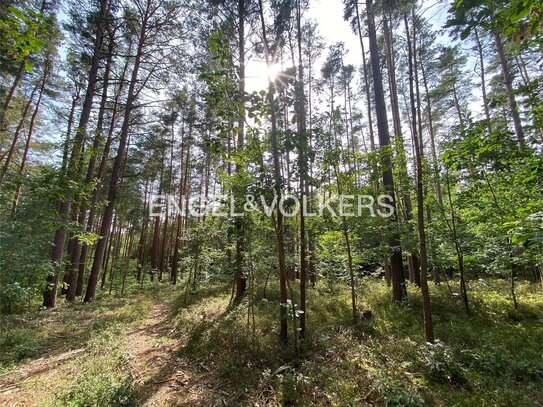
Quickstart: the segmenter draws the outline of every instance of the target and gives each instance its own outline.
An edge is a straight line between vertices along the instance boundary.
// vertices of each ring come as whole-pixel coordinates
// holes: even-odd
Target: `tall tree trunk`
[[[424,63],[421,63],[421,70],[425,94],[426,105],[429,135],[430,135],[430,142],[432,158],[433,165],[434,175],[436,179],[436,193],[439,205],[443,207],[443,196],[441,186],[441,181],[439,167],[439,163],[437,155],[437,150],[435,140],[435,134],[433,122],[433,114],[431,106],[430,92],[428,87],[426,71]]]
[[[288,311],[289,305],[287,301],[287,282],[285,252],[284,235],[283,215],[280,209],[277,212],[277,219],[275,223],[275,227],[277,243],[277,250],[279,267],[280,289],[280,339],[283,344],[288,343]],[[271,138],[274,168],[274,180],[275,192],[277,196],[277,202],[281,202],[282,196],[282,183],[279,146],[277,131],[276,109],[274,97],[275,89],[273,82],[269,79],[268,93],[267,97],[271,119]],[[267,37],[262,0],[258,0],[260,17],[265,53],[266,64],[269,68],[272,64]]]
[[[177,284],[178,274],[179,251],[181,246],[181,239],[183,224],[183,217],[182,210],[185,200],[187,192],[186,189],[187,186],[186,181],[188,177],[188,169],[190,157],[190,144],[187,143],[186,150],[186,156],[182,155],[185,153],[185,143],[184,130],[182,130],[182,139],[181,162],[181,178],[179,188],[179,212],[176,218],[176,232],[175,236],[173,256],[172,260],[170,281],[172,285]],[[192,137],[192,121],[189,124],[189,135],[188,133],[189,142]]]
[[[461,294],[466,311],[469,316],[470,313],[469,301],[467,294],[467,288],[465,280],[465,273],[463,251],[459,237],[456,225],[456,216],[452,200],[451,188],[450,183],[449,175],[447,166],[445,167],[446,171],[446,182],[448,198],[450,208],[451,226],[452,237],[454,241],[454,245],[457,256],[458,265],[460,276],[460,282]]]
[[[241,101],[238,124],[237,145],[237,150],[241,150],[244,144],[245,122],[245,66],[245,20],[247,11],[246,8],[246,0],[238,0],[238,47],[239,69],[239,92]],[[240,299],[245,292],[246,286],[246,278],[243,271],[243,256],[245,236],[245,232],[242,221],[239,217],[235,222],[236,226],[236,244],[235,267],[235,275],[236,299]],[[236,163],[236,172],[242,171],[239,163]]]
[[[89,73],[86,92],[78,127],[73,142],[71,155],[66,172],[66,177],[67,181],[74,180],[78,173],[78,166],[80,161],[80,157],[86,136],[87,127],[90,117],[101,56],[102,52],[103,36],[103,27],[107,18],[108,6],[108,0],[100,0],[100,7],[95,38],[92,61]],[[63,223],[55,233],[51,257],[53,272],[48,275],[46,288],[43,294],[43,306],[48,307],[55,307],[62,259],[67,230]],[[59,207],[59,215],[61,222],[65,222],[70,212],[71,202],[71,194],[67,192]]]
[[[460,103],[456,86],[455,82],[452,83],[453,99],[456,111],[458,116],[460,127],[461,129],[465,129],[465,127],[464,120]]]
[[[113,215],[117,191],[117,184],[120,177],[122,164],[125,157],[131,115],[137,95],[136,87],[146,36],[148,20],[148,15],[146,14],[143,18],[139,36],[139,40],[133,68],[125,107],[123,123],[121,129],[119,143],[116,156],[113,165],[108,194],[108,203],[104,210],[100,233],[101,238],[98,241],[86,291],[84,302],[89,302],[94,300],[98,278],[98,274],[104,257],[106,240],[109,234]],[[149,12],[149,3],[148,5],[146,13]]]
[[[399,172],[398,190],[403,202],[405,213],[405,219],[408,223],[413,220],[412,205],[408,183],[409,178],[408,174],[407,163],[401,120],[395,71],[394,50],[393,46],[392,35],[387,17],[383,17],[383,35],[385,42],[386,58],[387,62],[391,104],[395,137],[395,143]],[[408,263],[410,280],[419,287],[420,283],[418,276],[419,274],[419,261],[416,253],[410,253]],[[408,29],[406,30],[408,43],[410,41]]]
[[[163,232],[161,250],[159,266],[159,274],[158,279],[161,283],[163,273],[165,270],[165,264],[168,264],[166,259],[167,255],[167,234],[170,214],[169,211],[169,205],[166,205],[165,220],[163,228]],[[167,199],[170,199],[172,186],[173,168],[174,146],[175,137],[175,133],[172,124],[171,135],[171,147],[170,154],[169,171],[168,178]]]
[[[517,137],[517,141],[520,149],[524,150],[526,146],[524,131],[520,117],[518,105],[514,94],[513,81],[505,53],[503,43],[499,31],[495,28],[493,32],[496,48],[498,55],[502,72],[503,80],[506,89],[509,107],[511,111],[511,115],[513,120],[514,128]]]
[[[149,210],[148,204],[149,194],[148,196],[149,188],[149,179],[145,180],[144,194],[143,217],[139,240],[137,247],[137,281],[140,281],[142,274],[143,269],[145,265],[143,261],[143,255],[146,249],[146,237],[147,229],[149,218],[148,214]]]
[[[80,94],[81,90],[80,86],[76,84],[76,93],[72,97],[72,102],[68,118],[66,134],[65,139],[63,145],[63,153],[62,158],[61,171],[64,173],[66,169],[68,161],[69,150],[71,139],[72,128],[74,120],[75,111],[80,99]]]
[[[367,118],[368,120],[371,151],[375,151],[375,140],[373,127],[372,110],[372,106],[370,92],[368,69],[367,70],[366,54],[363,39],[361,23],[361,18],[359,8],[359,4],[357,0],[353,3],[355,4],[356,19],[357,29],[361,48],[363,67],[363,71],[364,89],[366,97]],[[366,6],[369,8],[371,3]]]
[[[162,217],[162,211],[159,215],[155,215],[155,219],[154,223],[152,244],[151,249],[151,272],[150,276],[151,281],[154,281],[154,277],[156,272],[158,271],[160,251],[160,228]],[[162,183],[163,185],[164,159],[165,152],[162,149],[161,167],[160,171],[158,195],[162,197],[163,190]]]
[[[488,129],[490,133],[492,131],[490,111],[489,108],[489,104],[486,87],[485,70],[485,66],[482,46],[477,28],[475,28],[474,31],[476,42],[476,46],[479,58],[480,68],[481,86],[483,101],[483,105],[486,119],[488,123]]]
[[[393,209],[395,213],[391,217],[392,227],[395,229],[390,236],[389,243],[392,251],[391,258],[392,300],[397,303],[401,303],[407,301],[407,292],[405,284],[404,269],[399,235],[396,229],[397,225],[396,205],[394,187],[394,183],[391,166],[390,141],[386,108],[381,71],[374,17],[372,6],[372,0],[367,0],[368,28],[368,35],[369,39],[375,102],[379,143],[381,148],[380,155],[381,166],[384,189],[389,196],[387,202]]]
[[[104,69],[101,100],[100,103],[95,136],[84,182],[84,185],[89,185],[93,182],[98,151],[103,142],[103,128],[104,118],[108,96],[109,79],[113,57],[114,45],[113,36],[110,36],[109,41],[106,65]],[[74,236],[72,239],[72,249],[67,267],[68,279],[68,289],[66,299],[69,302],[73,302],[76,296],[82,248],[81,242]],[[79,213],[77,217],[77,225],[85,225],[87,203],[83,197],[76,197],[80,202]],[[110,154],[108,148],[107,154]]]
[[[427,258],[424,213],[424,197],[423,168],[422,161],[423,153],[422,134],[416,124],[417,116],[417,110],[415,98],[414,81],[414,76],[417,68],[416,61],[416,54],[415,43],[416,45],[415,17],[413,12],[413,47],[410,39],[407,15],[404,15],[404,19],[407,33],[409,82],[409,87],[411,111],[413,126],[414,137],[413,137],[417,169],[416,173],[417,183],[417,222],[419,237],[420,269],[419,277],[423,300],[423,309],[425,333],[425,338],[427,342],[434,343],[434,338],[430,298],[427,280]]]
[[[296,0],[296,18],[297,38],[298,60],[298,81],[297,104],[298,116],[297,120],[300,143],[299,154],[299,167],[301,207],[300,218],[300,322],[300,337],[304,338],[306,333],[306,284],[308,279],[307,270],[307,243],[305,221],[306,204],[305,185],[307,177],[307,166],[305,150],[307,146],[306,107],[304,85],[304,71],[302,55],[302,45],[301,8],[300,0]]]
[[[128,67],[128,58],[123,68],[118,88],[113,105],[109,127],[99,166],[95,177],[99,183],[93,188],[92,197],[89,207],[89,212],[86,225],[86,231],[90,232],[95,229],[94,225],[97,212],[97,204],[100,193],[100,187],[102,184],[107,162],[113,139],[113,135],[120,103],[119,103],[123,88]],[[80,252],[78,276],[76,291],[76,296],[81,296],[83,292],[83,279],[85,274],[90,247],[89,245],[83,245]]]

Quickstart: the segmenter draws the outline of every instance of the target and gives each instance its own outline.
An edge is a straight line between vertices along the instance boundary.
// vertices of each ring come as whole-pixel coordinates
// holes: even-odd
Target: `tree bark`
[[[475,28],[474,31],[476,42],[476,46],[479,58],[480,68],[481,86],[483,101],[483,105],[486,119],[488,123],[488,131],[492,132],[491,118],[489,108],[489,104],[486,87],[485,70],[483,51],[481,43],[479,34],[477,28]]]
[[[305,222],[305,215],[306,207],[305,202],[307,197],[305,194],[305,184],[307,176],[307,167],[305,151],[307,147],[306,108],[304,85],[304,72],[302,52],[301,3],[297,0],[296,5],[297,46],[298,52],[298,85],[297,99],[298,120],[297,118],[300,146],[298,155],[299,160],[301,209],[300,216],[300,312],[300,337],[305,339],[306,331],[306,284],[308,279],[307,268],[307,240]]]
[[[511,115],[513,120],[514,128],[517,137],[517,141],[520,149],[524,150],[526,146],[525,137],[519,113],[519,110],[514,93],[513,85],[513,81],[505,53],[503,43],[499,31],[495,28],[493,32],[496,48],[498,55],[502,72],[503,80],[506,89],[509,107],[511,111]]]
[[[66,180],[74,180],[78,172],[78,168],[80,157],[86,134],[87,127],[90,117],[101,56],[102,52],[103,36],[103,25],[107,17],[108,7],[108,0],[100,0],[100,8],[97,26],[92,59],[83,106],[77,130],[74,139],[71,156],[66,171]],[[47,285],[43,295],[43,306],[48,307],[55,307],[62,259],[67,230],[63,223],[55,233],[54,241],[51,256],[51,260],[53,268],[53,272],[49,274],[46,281]],[[71,195],[68,190],[64,198],[59,206],[59,215],[61,222],[65,222],[70,211],[71,203]]]
[[[391,217],[393,228],[396,229],[397,219],[394,186],[391,164],[390,139],[383,86],[375,25],[374,16],[372,8],[372,0],[367,0],[368,28],[368,34],[370,46],[370,57],[371,61],[378,132],[379,142],[381,148],[380,155],[381,166],[383,183],[385,191],[389,196],[387,203],[392,206],[394,213]],[[398,303],[402,303],[407,301],[407,292],[405,284],[404,270],[399,233],[395,230],[391,234],[389,242],[392,252],[390,260],[391,269],[392,291],[392,301]]]
[[[285,345],[288,341],[288,311],[289,305],[287,301],[287,282],[284,238],[283,215],[280,209],[278,210],[275,225],[277,244],[277,249],[279,268],[280,290],[280,340]],[[268,82],[268,93],[267,97],[271,119],[271,137],[274,167],[274,176],[275,192],[277,196],[277,201],[280,202],[282,195],[282,183],[279,146],[277,134],[276,112],[274,96],[275,90],[274,83],[270,80]],[[269,68],[272,64],[267,37],[262,0],[258,0],[263,40],[264,43],[266,63]]]
[[[84,181],[84,185],[90,185],[94,177],[95,168],[96,164],[97,152],[103,142],[103,125],[108,95],[109,79],[113,56],[114,44],[112,36],[110,36],[108,47],[108,54],[103,76],[102,92],[98,116],[95,136],[93,141],[92,150],[87,169],[86,175]],[[73,241],[73,246],[69,261],[67,265],[68,281],[68,289],[66,299],[69,302],[73,302],[76,297],[82,249],[82,244],[76,237],[72,237]],[[77,219],[77,225],[85,225],[87,203],[81,196],[76,199],[80,201],[79,212]],[[109,150],[105,154],[109,154]]]
[[[372,110],[369,81],[368,77],[369,77],[367,70],[366,54],[364,45],[361,24],[361,18],[359,8],[358,1],[353,2],[355,5],[356,19],[358,35],[360,43],[363,63],[364,89],[366,97],[366,105],[367,111],[370,141],[371,151],[375,151],[375,140],[373,127]],[[371,3],[366,7],[370,8]]]
[[[424,196],[423,167],[422,163],[423,153],[422,135],[416,123],[417,117],[417,110],[415,102],[414,79],[416,68],[416,50],[413,49],[409,35],[409,31],[407,15],[404,15],[404,19],[407,33],[409,81],[409,89],[412,120],[413,120],[414,144],[417,172],[416,171],[417,185],[417,222],[419,238],[420,268],[420,272],[419,277],[423,300],[423,310],[425,333],[425,338],[427,342],[434,343],[434,338],[430,298],[427,280],[427,261],[426,240],[424,216]],[[413,17],[413,46],[416,40],[414,14]]]
[[[245,36],[246,0],[238,0],[238,46],[239,68],[239,93],[241,100],[238,124],[237,145],[237,150],[241,150],[244,144],[245,122],[245,103],[244,99],[245,87]],[[240,299],[245,292],[246,286],[246,278],[243,271],[243,255],[245,243],[245,232],[242,220],[238,218],[235,223],[236,225],[236,236],[235,275],[236,299]],[[236,163],[236,173],[241,170],[240,164]]]
[[[117,187],[126,150],[131,115],[137,95],[136,86],[143,53],[145,45],[146,34],[150,8],[150,0],[147,4],[146,14],[142,18],[142,24],[139,35],[138,45],[133,68],[125,107],[123,123],[121,129],[119,143],[116,156],[113,165],[108,194],[108,203],[104,211],[100,232],[100,238],[97,244],[93,263],[89,278],[84,302],[89,302],[94,300],[98,278],[98,274],[104,257],[106,240],[109,234],[113,215],[117,191]]]

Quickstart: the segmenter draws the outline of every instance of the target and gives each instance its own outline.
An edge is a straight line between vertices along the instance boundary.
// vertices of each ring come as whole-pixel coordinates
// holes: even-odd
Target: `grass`
[[[114,324],[108,329],[92,336],[88,344],[84,357],[79,357],[71,362],[63,379],[64,384],[58,391],[54,393],[50,400],[40,404],[45,407],[62,406],[85,407],[99,406],[122,407],[136,406],[138,401],[138,391],[128,370],[129,356],[125,349],[123,341],[124,337],[122,324]]]
[[[127,354],[122,343],[124,332],[146,317],[154,302],[144,290],[143,292],[134,292],[132,297],[126,297],[102,295],[97,301],[90,304],[75,303],[69,306],[61,303],[56,309],[48,310],[38,307],[21,314],[0,316],[0,381],[4,380],[9,385],[11,379],[19,377],[16,381],[22,389],[25,405],[66,406],[122,406],[135,405],[135,390],[127,373]],[[33,366],[25,364],[35,359]]]
[[[215,382],[226,382],[232,393],[228,403],[255,405],[351,405],[370,404],[408,406],[431,405],[484,405],[493,406],[504,405],[529,406],[542,402],[541,389],[543,374],[541,359],[542,328],[541,321],[542,300],[539,285],[518,284],[520,307],[514,311],[505,281],[472,282],[471,302],[473,315],[467,316],[457,296],[450,293],[446,286],[432,287],[433,312],[437,341],[435,345],[425,344],[423,337],[421,296],[418,289],[410,288],[410,305],[404,308],[391,305],[389,290],[381,281],[367,280],[358,290],[359,308],[372,311],[373,318],[352,327],[349,290],[336,286],[331,290],[320,287],[308,293],[308,335],[305,341],[285,347],[278,345],[278,316],[276,287],[272,287],[266,300],[259,294],[255,299],[255,323],[253,328],[246,301],[236,308],[228,309],[228,288],[212,290],[192,296],[187,306],[179,299],[176,310],[176,325],[183,344],[178,354],[182,357],[209,367]],[[210,405],[221,402],[218,396]],[[459,288],[452,284],[452,292]]]
[[[231,287],[227,284],[209,285],[187,295],[182,288],[156,286],[133,292],[131,298],[105,297],[90,305],[78,305],[2,318],[3,328],[0,335],[0,362],[7,373],[26,359],[82,347],[87,350],[71,360],[51,378],[41,376],[24,385],[44,389],[46,379],[54,383],[40,399],[45,406],[138,406],[138,389],[131,377],[124,336],[129,327],[138,325],[156,301],[171,301],[170,324],[176,329],[172,335],[156,337],[155,346],[170,343],[174,337],[179,346],[177,353],[185,369],[191,369],[198,385],[213,389],[200,396],[201,405],[338,406],[377,405],[402,406],[529,406],[542,404],[542,313],[543,299],[540,285],[518,282],[519,309],[513,309],[506,280],[470,281],[471,316],[467,316],[459,297],[457,284],[431,288],[436,344],[426,344],[423,337],[421,296],[417,288],[409,287],[409,305],[401,308],[390,303],[390,288],[380,281],[367,279],[357,288],[359,310],[371,310],[372,318],[353,326],[351,319],[350,292],[345,286],[323,284],[308,291],[306,340],[296,341],[291,322],[288,347],[278,344],[278,287],[269,283],[265,299],[261,288],[234,307],[229,304]],[[254,325],[249,301],[251,297],[254,308]]]
[[[48,355],[84,346],[94,334],[108,330],[112,325],[119,324],[127,325],[143,318],[150,309],[152,302],[144,296],[130,298],[104,298],[91,304],[74,304],[70,306],[62,305],[53,310],[40,309],[17,315],[8,315],[0,316],[0,373],[4,372],[21,362],[39,356]]]

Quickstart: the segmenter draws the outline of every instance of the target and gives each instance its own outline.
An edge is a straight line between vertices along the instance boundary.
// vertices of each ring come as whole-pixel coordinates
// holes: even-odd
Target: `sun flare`
[[[281,71],[281,67],[277,64],[271,64],[273,65],[266,66],[266,74],[265,78],[271,80],[272,82],[276,80],[278,77]]]
[[[250,61],[246,68],[246,80],[247,90],[251,91],[255,90],[259,91],[267,88],[270,80],[273,82],[279,79],[282,69],[279,64],[272,64],[268,66],[265,62],[259,61]]]

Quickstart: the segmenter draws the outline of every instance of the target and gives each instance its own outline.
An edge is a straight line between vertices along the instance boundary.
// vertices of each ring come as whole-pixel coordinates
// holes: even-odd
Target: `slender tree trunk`
[[[435,135],[433,121],[433,111],[432,113],[430,94],[428,86],[425,65],[424,63],[421,63],[421,70],[424,88],[425,90],[425,96],[427,108],[428,126],[430,141],[431,150],[433,165],[434,175],[436,179],[436,193],[439,205],[443,207],[443,196],[441,186],[441,178],[439,168],[439,163],[437,155],[437,150],[435,140]]]
[[[496,47],[502,71],[503,80],[507,93],[508,102],[512,117],[515,131],[517,137],[517,141],[521,150],[524,150],[526,146],[524,132],[519,114],[519,110],[514,93],[513,85],[513,81],[505,53],[503,43],[499,31],[494,28],[493,33]]]
[[[241,99],[238,125],[237,142],[236,149],[241,150],[244,144],[245,130],[245,103],[244,99],[245,89],[245,22],[247,10],[246,0],[238,0],[238,47],[239,69],[239,92]],[[236,225],[236,243],[235,266],[235,275],[236,297],[238,301],[245,292],[246,286],[246,277],[243,271],[243,255],[245,243],[245,231],[243,225],[242,219],[238,218],[235,223]],[[241,172],[241,165],[236,162],[236,172]]]
[[[288,343],[288,309],[289,305],[287,301],[287,282],[285,253],[283,215],[278,209],[275,225],[277,244],[279,268],[280,288],[280,339],[283,344]],[[282,191],[282,183],[279,146],[277,134],[276,110],[274,97],[275,89],[273,82],[269,79],[268,93],[267,97],[271,119],[271,137],[274,167],[275,192],[277,196],[277,201],[281,203]],[[258,0],[263,40],[264,44],[266,63],[269,68],[272,64],[269,49],[266,30],[262,0]]]
[[[420,269],[419,277],[423,300],[423,309],[425,333],[425,338],[427,342],[434,343],[434,338],[430,297],[427,280],[427,261],[426,240],[424,216],[424,196],[423,167],[422,163],[423,155],[422,135],[416,123],[417,117],[417,112],[414,87],[415,72],[417,68],[416,61],[416,49],[413,48],[416,42],[415,25],[414,12],[413,14],[413,47],[409,35],[409,31],[407,15],[404,15],[404,19],[407,33],[409,81],[409,88],[414,137],[413,137],[417,169],[416,173],[417,183],[417,222],[419,237]]]
[[[183,224],[183,220],[182,211],[185,200],[185,196],[187,193],[186,189],[187,185],[186,183],[188,176],[188,169],[190,157],[190,144],[187,142],[186,151],[186,156],[182,155],[185,153],[185,143],[183,131],[182,131],[181,170],[181,178],[179,188],[179,212],[177,215],[175,241],[172,261],[170,282],[173,285],[177,284],[178,272],[179,252],[181,245],[181,240]],[[189,143],[192,136],[192,121],[189,124]]]
[[[158,279],[161,283],[163,273],[165,270],[165,264],[167,264],[166,258],[167,238],[167,234],[170,214],[169,211],[169,205],[166,205],[165,219],[163,229],[162,241],[160,258],[159,267],[159,272]],[[169,167],[167,195],[169,197],[166,199],[170,199],[171,194],[173,171],[174,142],[175,134],[172,126],[170,158]]]
[[[23,110],[21,119],[14,133],[11,145],[8,151],[6,159],[4,163],[0,172],[0,185],[1,185],[5,176],[9,169],[12,160],[14,155],[17,148],[17,141],[18,143],[20,133],[25,123],[28,113],[30,110],[35,94],[38,90],[40,86],[38,82],[34,87],[25,106]]]
[[[120,176],[127,145],[130,122],[131,115],[137,95],[136,87],[146,36],[148,18],[148,14],[143,17],[141,29],[139,35],[139,41],[133,68],[125,107],[124,116],[117,153],[113,164],[108,195],[108,203],[104,210],[100,233],[101,239],[99,239],[96,248],[94,260],[90,274],[85,297],[83,302],[89,302],[94,300],[99,271],[102,264],[106,246],[105,241],[109,235],[110,227],[113,215],[117,191],[117,186]],[[149,13],[149,3],[146,12]]]
[[[383,86],[375,25],[374,16],[372,8],[372,0],[367,0],[368,28],[368,32],[370,47],[370,56],[372,67],[373,82],[379,141],[381,149],[380,156],[384,189],[389,196],[386,203],[392,206],[394,213],[391,217],[393,228],[396,229],[397,224],[396,205],[394,189],[394,183],[391,166],[390,139]],[[394,230],[390,237],[389,243],[392,251],[391,258],[392,300],[397,303],[407,302],[407,292],[405,284],[404,269],[399,234]]]
[[[106,260],[101,268],[102,274],[101,282],[100,287],[102,290],[105,289],[107,280],[107,273],[112,255],[115,239],[117,227],[118,217],[114,216],[110,234],[107,239],[106,244],[107,249],[105,254]]]
[[[355,1],[355,6],[357,29],[361,48],[363,65],[364,87],[366,98],[367,117],[368,121],[371,151],[375,151],[375,140],[373,127],[372,110],[372,106],[370,93],[369,76],[367,70],[366,54],[363,39],[361,23],[361,18],[359,9],[359,5],[358,1]],[[369,8],[371,3],[367,7]]]
[[[146,235],[149,218],[148,214],[149,210],[148,203],[149,195],[148,197],[149,185],[149,179],[147,179],[145,183],[144,194],[143,217],[139,240],[137,247],[137,276],[136,274],[137,281],[140,281],[142,275],[142,271],[145,265],[143,261],[144,253],[146,249]]]
[[[459,121],[460,127],[461,129],[465,129],[464,119],[463,116],[457,91],[455,83],[454,82],[452,83],[453,99],[454,103],[457,113]]]
[[[307,270],[307,240],[305,222],[306,201],[305,186],[307,175],[307,167],[305,151],[307,147],[306,108],[305,94],[304,89],[304,71],[302,55],[302,45],[301,8],[300,0],[296,0],[296,7],[297,42],[298,54],[298,81],[297,104],[298,116],[297,120],[300,143],[301,144],[298,155],[299,161],[300,191],[301,202],[300,223],[300,327],[300,337],[304,338],[306,334],[306,284],[308,279]]]
[[[130,261],[132,249],[133,240],[134,236],[134,225],[128,227],[129,232],[129,236],[127,238],[127,242],[124,255],[125,256],[123,270],[121,288],[120,294],[123,295],[124,293],[127,275],[130,267]]]
[[[511,272],[510,276],[510,290],[514,306],[514,310],[518,308],[518,304],[517,297],[515,291],[515,279],[516,275],[515,270],[515,265],[513,260],[512,243],[510,239],[509,238],[509,243],[511,247],[511,250],[509,254],[510,262],[510,268]]]
[[[467,287],[465,281],[465,273],[463,255],[463,250],[460,243],[458,233],[456,226],[456,216],[452,200],[451,190],[449,176],[447,166],[446,169],[446,181],[447,191],[450,209],[451,223],[451,227],[458,264],[460,276],[460,280],[461,294],[466,311],[469,316],[470,312],[469,303],[467,293]]]
[[[479,58],[480,68],[481,86],[483,101],[483,105],[486,119],[488,123],[488,131],[490,132],[492,131],[490,111],[489,108],[489,104],[486,87],[485,70],[485,66],[482,46],[477,28],[475,28],[474,31],[476,42],[476,46]]]
[[[12,84],[0,111],[0,134],[5,132],[7,129],[6,116],[16,90],[24,74],[25,70],[25,63],[27,58],[25,57],[21,62]]]
[[[74,119],[75,111],[80,99],[80,93],[81,89],[79,85],[75,84],[76,92],[72,97],[72,102],[68,118],[67,129],[65,139],[63,146],[63,154],[62,158],[61,171],[64,173],[66,169],[68,161],[69,149],[71,140],[71,136]]]
[[[89,73],[86,92],[79,123],[74,139],[71,156],[67,167],[66,174],[67,180],[74,180],[78,172],[78,166],[82,149],[86,135],[86,131],[91,112],[102,50],[103,36],[103,27],[107,17],[108,7],[108,0],[100,0],[100,7],[95,38],[92,61]],[[51,256],[51,260],[53,268],[53,272],[48,275],[46,288],[43,295],[43,306],[50,307],[55,307],[62,259],[67,230],[63,223],[55,233],[54,241]],[[61,220],[65,222],[70,212],[71,202],[71,194],[67,192],[59,207],[59,216]]]
[[[401,121],[395,72],[395,67],[394,54],[391,31],[389,25],[387,17],[383,18],[383,35],[385,42],[386,57],[388,69],[387,68],[389,82],[391,105],[395,137],[395,144],[400,176],[399,175],[398,189],[403,201],[405,212],[405,218],[407,222],[413,220],[412,207],[412,203],[406,181],[410,178],[408,176],[407,163],[403,135]],[[416,253],[409,253],[409,275],[414,277],[411,281],[420,286],[417,276],[419,272],[418,267],[419,262]],[[407,37],[409,42],[409,31]]]

